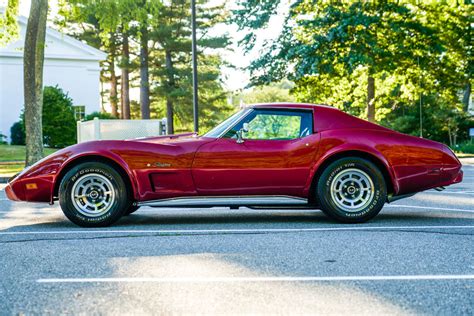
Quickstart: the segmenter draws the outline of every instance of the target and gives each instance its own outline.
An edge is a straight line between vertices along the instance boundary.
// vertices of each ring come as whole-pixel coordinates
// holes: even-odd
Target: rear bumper
[[[463,178],[463,172],[461,169],[458,174],[453,181],[453,184],[462,182]]]
[[[463,178],[463,171],[461,170],[461,166],[460,166],[456,168],[445,169],[442,175],[441,184],[438,186],[447,186],[462,182]]]

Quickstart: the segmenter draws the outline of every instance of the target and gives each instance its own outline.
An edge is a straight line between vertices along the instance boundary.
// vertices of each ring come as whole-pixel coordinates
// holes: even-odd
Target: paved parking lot
[[[366,224],[344,225],[331,222],[318,211],[269,211],[214,209],[158,209],[144,208],[108,229],[84,229],[73,225],[64,217],[58,206],[8,202],[2,189],[0,193],[0,314],[28,314],[89,313],[111,314],[138,313],[304,313],[411,314],[415,313],[473,315],[474,308],[474,165],[465,165],[465,182],[448,188],[445,192],[428,191],[386,206],[378,217]]]

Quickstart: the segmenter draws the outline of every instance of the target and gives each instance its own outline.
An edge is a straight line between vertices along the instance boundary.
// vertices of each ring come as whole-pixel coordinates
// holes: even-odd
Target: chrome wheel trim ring
[[[72,202],[76,210],[84,216],[93,218],[102,216],[108,212],[114,203],[115,199],[115,192],[114,187],[110,180],[104,176],[96,173],[90,173],[81,177],[75,182],[71,191],[71,196]]]
[[[370,176],[362,170],[355,168],[351,168],[340,171],[332,180],[330,189],[332,201],[342,210],[349,213],[355,213],[360,211],[367,207],[371,203],[375,193],[375,190],[373,182]]]

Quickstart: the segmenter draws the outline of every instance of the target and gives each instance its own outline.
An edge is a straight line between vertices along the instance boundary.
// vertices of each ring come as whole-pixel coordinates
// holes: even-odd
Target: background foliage
[[[252,81],[254,85],[266,84],[288,78],[295,82],[292,93],[298,101],[329,104],[366,119],[372,110],[376,122],[409,134],[420,135],[453,145],[467,139],[467,128],[474,124],[466,113],[471,91],[473,64],[472,27],[473,5],[457,1],[379,1],[375,2],[355,1],[322,1],[298,0],[292,2],[287,13],[281,34],[275,40],[265,43],[261,56],[251,63]],[[266,27],[282,1],[263,2],[256,0],[242,0],[238,9],[233,11],[234,19],[242,31],[248,33],[240,43],[249,50],[255,46],[255,30]],[[420,125],[420,115],[424,125]]]
[[[76,143],[76,120],[74,116],[74,112],[72,107],[73,103],[71,98],[58,87],[50,87],[48,86],[44,88],[43,97],[43,120],[42,124],[44,145],[51,148],[62,148]],[[24,112],[22,114],[19,122],[14,123],[11,129],[11,145],[25,145],[25,133]]]
[[[118,117],[124,117],[124,112],[128,106],[131,118],[142,118],[144,103],[141,95],[148,89],[150,118],[159,118],[166,116],[171,123],[169,132],[178,132],[192,129],[192,92],[190,0],[167,1],[151,0],[75,0],[62,2],[60,16],[56,23],[63,31],[109,54],[107,60],[103,65],[102,80],[109,87],[104,92],[103,99],[112,105],[112,115],[115,111]],[[226,35],[216,35],[210,31],[229,17],[223,5],[213,6],[202,0],[198,4],[197,26],[198,30],[198,49],[200,120],[201,133],[206,131],[227,116],[232,109],[226,102],[227,93],[222,86],[221,69],[225,64],[219,53],[231,43]],[[135,89],[140,89],[140,103],[133,99],[128,105],[123,94]],[[128,89],[124,84],[125,78],[131,82]]]

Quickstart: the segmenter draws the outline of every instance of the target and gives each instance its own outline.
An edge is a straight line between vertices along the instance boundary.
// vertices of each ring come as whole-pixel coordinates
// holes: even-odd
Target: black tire
[[[385,203],[387,196],[386,184],[383,176],[380,170],[370,161],[356,157],[347,157],[333,162],[325,168],[318,180],[316,190],[317,200],[322,211],[330,217],[340,222],[347,223],[360,223],[368,221],[377,215],[380,211]]]
[[[85,162],[74,167],[66,173],[60,184],[59,193],[59,203],[66,217],[74,223],[83,227],[104,227],[112,224],[122,217],[131,204],[125,183],[120,174],[113,168],[105,163],[95,162]],[[73,194],[79,198],[73,199]]]
[[[126,216],[130,215],[135,212],[140,208],[139,206],[131,205],[125,212],[124,216]]]

